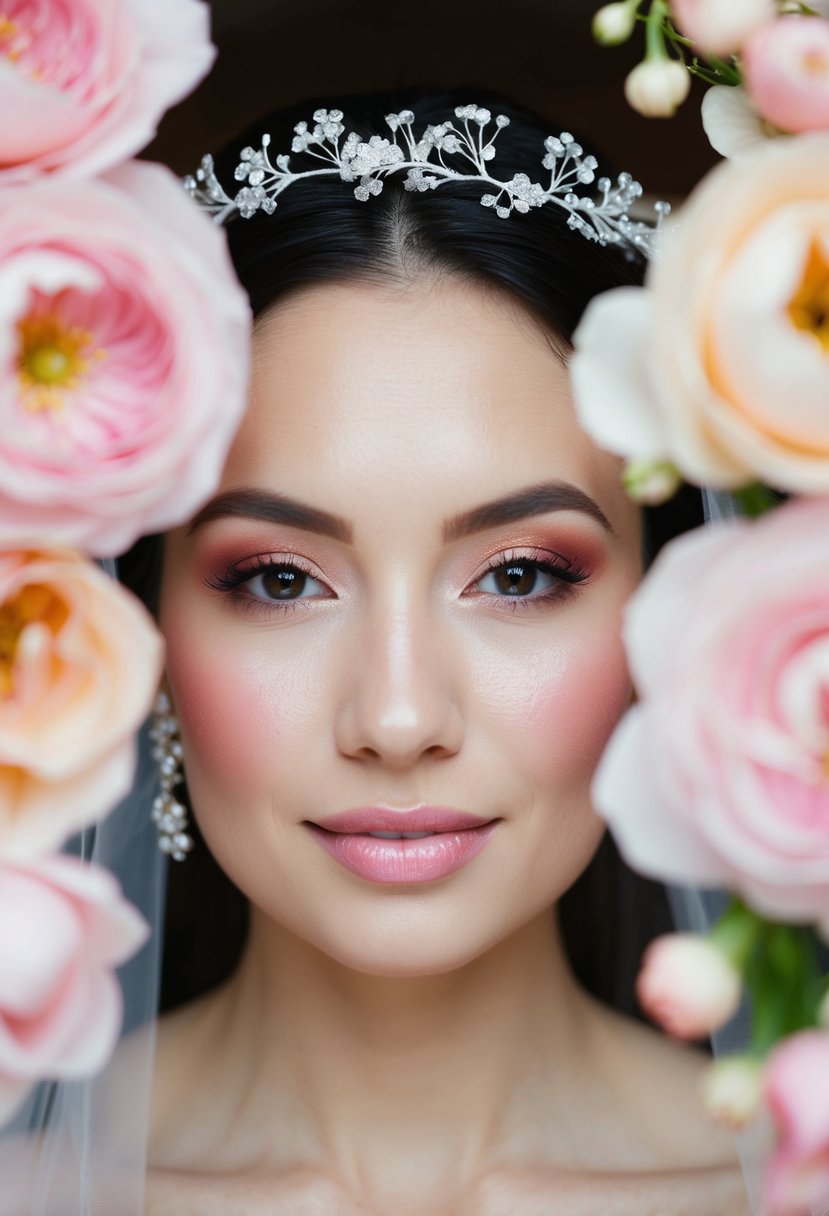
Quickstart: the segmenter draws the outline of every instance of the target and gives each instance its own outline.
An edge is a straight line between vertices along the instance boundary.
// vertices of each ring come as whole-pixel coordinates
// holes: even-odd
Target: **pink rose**
[[[702,53],[721,57],[728,56],[738,50],[748,35],[775,16],[777,10],[773,0],[671,0],[671,10],[683,34],[692,40]]]
[[[49,856],[26,865],[0,867],[0,1059],[0,1124],[9,1118],[34,1082],[47,1078],[78,1078],[93,1074],[103,1066],[112,1051],[120,1029],[122,1010],[121,990],[111,970],[135,953],[147,938],[148,927],[137,911],[122,898],[116,881],[107,871],[66,856]]]
[[[675,933],[661,936],[651,943],[645,953],[636,985],[637,996],[644,1011],[670,1034],[681,1039],[696,1039],[709,1034],[726,1023],[738,1009],[741,991],[740,975],[720,949],[702,935],[690,933]]]
[[[698,529],[668,544],[627,606],[623,631],[639,702],[623,717],[599,765],[594,784],[595,801],[632,866],[669,882],[732,887],[760,913],[781,920],[816,922],[829,931],[829,499],[793,501],[752,522],[739,518]]]
[[[45,172],[64,171],[76,175],[92,174],[115,165],[141,149],[154,136],[157,122],[166,109],[188,94],[208,71],[216,54],[209,37],[209,8],[198,0],[5,0],[0,17],[0,113],[6,116],[0,128],[0,182],[20,181]]]
[[[134,733],[151,707],[163,665],[163,642],[148,612],[133,595],[84,557],[71,551],[46,550],[29,552],[0,552],[0,859],[19,859],[56,846],[81,826],[103,816],[128,791],[135,768]]]
[[[589,304],[574,336],[575,352],[570,363],[575,402],[583,426],[601,447],[639,462],[671,462],[690,482],[729,489],[758,479],[790,493],[829,493],[829,366],[825,295],[829,261],[829,133],[813,132],[794,138],[769,140],[712,170],[684,204],[675,228],[668,231],[648,269],[645,288],[621,287],[601,294]]]
[[[758,30],[747,43],[743,51],[741,65],[747,90],[761,116],[783,130],[797,132],[829,129],[829,21],[807,16],[787,15]]]
[[[208,497],[219,480],[226,453],[245,407],[249,356],[250,306],[232,271],[223,233],[192,203],[173,174],[161,166],[134,162],[119,168],[102,181],[72,182],[53,180],[0,192],[0,368],[7,369],[0,379],[0,545],[19,547],[58,542],[104,556],[124,551],[138,535],[180,524]]]
[[[765,1072],[765,1097],[774,1115],[780,1141],[769,1166],[766,1195],[770,1216],[808,1216],[829,1204],[829,1035],[816,1031],[805,1031],[784,1040],[770,1055]]]

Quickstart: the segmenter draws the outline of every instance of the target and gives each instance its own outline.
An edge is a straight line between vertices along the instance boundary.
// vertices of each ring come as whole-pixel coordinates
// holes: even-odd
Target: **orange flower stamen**
[[[829,259],[822,244],[814,240],[811,246],[801,282],[788,306],[788,313],[795,327],[814,335],[825,353],[829,355]]]
[[[18,358],[18,375],[21,386],[23,406],[32,412],[46,409],[61,412],[67,394],[77,390],[93,359],[98,360],[106,357],[106,351],[93,349],[94,336],[78,327],[69,327],[52,314],[40,314],[24,318],[18,324],[20,343]]]
[[[25,34],[20,25],[0,12],[0,54],[13,64],[17,63],[23,52],[31,43],[31,37]]]
[[[32,584],[25,587],[12,599],[0,605],[0,698],[8,698],[13,692],[13,673],[20,637],[27,626],[38,621],[46,625],[54,635],[58,631],[68,616],[67,606],[51,589],[42,585]]]

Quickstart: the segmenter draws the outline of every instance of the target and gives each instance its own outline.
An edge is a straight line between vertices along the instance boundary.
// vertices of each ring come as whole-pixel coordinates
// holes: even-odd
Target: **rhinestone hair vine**
[[[414,112],[408,109],[385,117],[393,138],[374,135],[366,142],[352,131],[344,137],[343,111],[320,109],[314,112],[311,130],[306,122],[297,123],[290,151],[308,154],[326,165],[294,173],[290,168],[287,153],[270,158],[270,135],[263,135],[260,149],[245,146],[234,175],[237,181],[246,183],[231,199],[215,175],[213,157],[205,155],[196,174],[185,179],[184,187],[220,224],[236,213],[247,219],[260,210],[270,215],[276,209],[278,197],[289,185],[307,178],[335,175],[354,185],[354,196],[362,202],[382,192],[384,176],[406,170],[405,190],[423,192],[453,180],[476,180],[489,187],[479,201],[502,218],[551,203],[566,211],[568,227],[603,245],[621,245],[650,257],[655,233],[670,209],[668,203],[654,203],[654,223],[631,218],[630,211],[642,194],[642,186],[627,173],[620,173],[614,185],[608,177],[596,178],[597,163],[568,132],[545,138],[542,167],[550,171],[550,184],[545,187],[520,172],[507,181],[492,176],[487,167],[496,155],[495,139],[510,120],[506,115],[495,115],[494,129],[485,142],[485,130],[493,121],[490,110],[474,105],[459,106],[453,111],[463,128],[450,121],[427,125],[419,139],[413,134]],[[463,173],[446,165],[443,154],[462,156],[471,166]],[[576,193],[576,186],[591,186],[595,180],[598,194]]]

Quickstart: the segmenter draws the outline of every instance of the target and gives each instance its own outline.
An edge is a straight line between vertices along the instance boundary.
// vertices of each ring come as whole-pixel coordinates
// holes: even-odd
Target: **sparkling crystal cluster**
[[[159,846],[162,852],[168,854],[176,861],[183,861],[193,846],[193,839],[184,831],[187,821],[187,810],[175,797],[173,789],[181,780],[182,746],[178,736],[178,723],[171,711],[170,699],[162,691],[157,697],[150,737],[154,745],[152,752],[153,758],[158,762],[160,790],[154,801],[151,814],[159,830]]]
[[[593,187],[598,163],[567,132],[545,139],[542,167],[550,172],[550,182],[545,186],[520,173],[505,181],[492,176],[487,167],[496,155],[495,138],[510,121],[506,115],[492,116],[489,110],[472,104],[455,108],[453,121],[427,125],[418,139],[413,132],[414,111],[406,110],[385,116],[393,139],[374,135],[366,142],[353,131],[344,136],[343,113],[337,109],[314,111],[312,127],[305,121],[295,125],[291,151],[318,159],[324,167],[293,172],[287,154],[269,157],[270,136],[264,135],[261,148],[244,147],[234,177],[244,186],[231,198],[216,177],[213,158],[205,156],[196,174],[185,179],[185,189],[221,224],[235,212],[248,219],[259,210],[272,215],[282,191],[295,182],[316,176],[335,175],[354,186],[354,196],[362,202],[382,192],[384,176],[405,170],[405,190],[424,192],[453,180],[475,180],[488,187],[479,201],[502,218],[551,203],[566,211],[569,228],[602,245],[617,244],[650,254],[654,236],[669,208],[665,203],[656,203],[654,223],[631,219],[630,210],[642,194],[642,187],[627,173],[620,174],[615,184],[601,176],[593,193],[577,193],[577,187]],[[485,142],[484,131],[494,122],[494,129]],[[446,155],[456,158],[452,167],[443,160]]]

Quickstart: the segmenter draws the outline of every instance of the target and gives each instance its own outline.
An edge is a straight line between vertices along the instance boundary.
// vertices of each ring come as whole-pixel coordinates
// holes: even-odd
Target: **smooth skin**
[[[219,863],[252,902],[251,933],[240,967],[220,989],[161,1020],[147,1212],[287,1216],[547,1216],[740,1213],[747,1210],[731,1137],[708,1126],[696,1093],[703,1057],[615,1014],[586,995],[572,978],[557,932],[553,905],[589,862],[602,834],[588,791],[603,745],[633,694],[620,639],[620,610],[642,576],[640,511],[622,494],[617,460],[597,449],[576,423],[562,345],[509,296],[454,276],[393,284],[348,282],[295,292],[256,324],[250,406],[224,470],[219,493],[257,490],[326,513],[326,520],[265,521],[211,507],[166,537],[159,621],[169,646],[166,679],[181,725],[188,785],[202,832]],[[318,845],[306,823],[358,806],[412,807],[444,805],[500,820],[484,852],[446,879],[402,886],[376,884],[345,870]],[[541,486],[512,513],[476,510]]]

